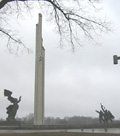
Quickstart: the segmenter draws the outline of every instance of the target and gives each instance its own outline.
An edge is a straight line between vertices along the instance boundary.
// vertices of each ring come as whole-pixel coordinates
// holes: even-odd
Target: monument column
[[[42,37],[42,16],[43,15],[39,14],[39,21],[37,25],[36,26],[36,51],[35,66],[35,87],[34,102],[34,125],[43,125],[44,123],[44,66],[45,54],[45,50],[43,46],[42,45],[43,42]]]

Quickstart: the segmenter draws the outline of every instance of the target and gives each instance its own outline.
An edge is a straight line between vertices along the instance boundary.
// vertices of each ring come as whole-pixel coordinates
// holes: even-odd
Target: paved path
[[[84,130],[78,129],[65,129],[51,130],[0,130],[0,134],[6,133],[10,133],[8,134],[13,133],[36,133],[49,132],[49,133],[54,132],[54,133],[57,132],[71,132],[84,133],[82,132],[89,133],[100,133],[115,134],[120,134],[120,129],[118,128],[108,128],[107,131],[104,129],[82,129]]]

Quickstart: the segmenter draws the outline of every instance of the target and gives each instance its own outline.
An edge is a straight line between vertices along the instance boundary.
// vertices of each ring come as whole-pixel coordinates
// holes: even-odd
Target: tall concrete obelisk
[[[43,42],[42,37],[42,16],[43,15],[39,14],[39,21],[37,25],[36,26],[36,51],[35,66],[35,87],[34,102],[34,125],[43,125],[44,123],[44,66],[45,54],[45,50],[43,46],[42,45]]]

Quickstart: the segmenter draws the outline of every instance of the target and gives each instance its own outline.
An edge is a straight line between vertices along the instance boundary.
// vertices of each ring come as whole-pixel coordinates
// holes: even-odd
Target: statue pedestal
[[[16,128],[20,127],[20,122],[15,120],[13,121],[1,121],[0,124],[0,128],[7,128],[5,129],[10,128]]]

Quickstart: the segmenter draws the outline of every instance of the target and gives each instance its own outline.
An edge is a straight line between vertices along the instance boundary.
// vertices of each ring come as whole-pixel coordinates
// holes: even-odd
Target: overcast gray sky
[[[45,116],[57,117],[74,116],[84,116],[99,117],[95,110],[100,110],[100,102],[108,109],[113,113],[116,119],[120,118],[120,112],[118,104],[120,103],[120,61],[118,65],[113,65],[113,55],[120,55],[120,15],[119,0],[104,0],[104,4],[106,15],[108,19],[112,20],[112,24],[114,29],[112,33],[106,33],[100,37],[99,42],[100,40],[101,45],[92,45],[92,43],[88,42],[83,47],[79,47],[77,51],[73,53],[68,47],[61,49],[59,47],[59,38],[57,34],[53,31],[53,28],[50,23],[46,22],[43,15],[43,40],[44,46],[46,50],[45,77]],[[27,54],[25,51],[23,55],[17,56],[13,55],[9,53],[4,45],[4,40],[1,41],[0,52],[0,82],[0,100],[1,118],[7,117],[6,108],[10,103],[4,95],[3,91],[5,88],[10,90],[14,93],[12,96],[17,98],[22,95],[22,101],[19,103],[20,107],[17,114],[18,117],[23,117],[30,113],[33,113],[34,99],[34,75],[35,37],[35,27],[38,21],[38,11],[36,11],[30,19],[26,19],[20,20],[18,24],[12,19],[13,28],[15,26],[17,30],[19,30],[21,36],[26,45],[33,50],[33,54]]]

